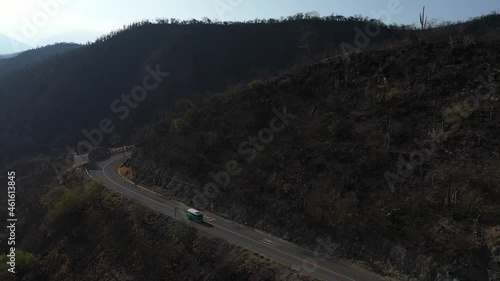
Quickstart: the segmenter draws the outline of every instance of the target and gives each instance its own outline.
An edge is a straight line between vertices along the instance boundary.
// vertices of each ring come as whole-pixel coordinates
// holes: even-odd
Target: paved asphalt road
[[[314,258],[314,254],[286,241],[227,220],[212,214],[205,212],[205,224],[200,224],[189,221],[184,214],[188,206],[178,202],[165,199],[149,190],[136,186],[119,175],[118,170],[125,156],[122,152],[96,161],[89,167],[88,172],[92,178],[100,180],[104,185],[113,190],[152,209],[178,220],[183,221],[193,227],[229,242],[242,247],[269,257],[281,263],[298,269],[319,279],[341,281],[363,281],[382,280],[381,277],[343,261],[319,261]],[[317,267],[313,263],[317,261]]]

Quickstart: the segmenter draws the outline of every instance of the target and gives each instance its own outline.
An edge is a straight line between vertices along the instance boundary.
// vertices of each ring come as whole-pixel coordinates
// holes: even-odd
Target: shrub
[[[134,175],[134,174],[130,168],[124,165],[121,165],[119,169],[119,173],[126,178],[131,181],[134,181],[135,176]]]
[[[340,125],[339,121],[336,120],[332,122],[327,128],[330,133],[332,137],[337,137],[339,133]]]
[[[243,84],[231,84],[227,86],[225,92],[228,96],[233,96],[239,98],[241,97],[244,91],[245,85]]]
[[[384,96],[385,101],[391,101],[398,97],[399,96],[401,92],[400,90],[396,88],[393,88],[389,90]]]
[[[13,274],[7,271],[10,267],[7,263],[10,259],[5,255],[0,255],[0,280],[6,280],[4,281],[13,280],[21,280],[24,275],[30,272],[36,271],[34,270],[40,263],[40,259],[32,253],[21,251],[23,250],[16,250],[16,268],[15,270],[16,274]]]
[[[179,134],[183,133],[188,126],[187,121],[182,118],[178,118],[171,121],[170,131],[171,129],[171,131],[176,133]]]
[[[76,193],[75,191],[68,189],[67,188],[62,197],[58,202],[57,200],[53,206],[54,209],[62,214],[72,214],[78,211],[81,207],[81,202],[79,197]]]
[[[261,91],[264,87],[265,85],[263,81],[261,80],[255,80],[249,83],[249,87],[253,90],[257,91]]]
[[[100,184],[94,181],[89,182],[84,188],[84,194],[85,202],[89,203],[91,205],[96,206],[101,204],[102,199],[103,195],[102,192],[102,188]]]
[[[479,193],[475,191],[470,191],[459,194],[458,207],[454,210],[454,214],[455,218],[460,219],[476,216],[480,211],[482,205],[483,199]]]
[[[446,109],[444,113],[447,121],[450,122],[450,121],[459,120],[463,118],[467,118],[470,116],[470,112],[467,111],[464,107],[459,104],[453,104],[453,105]]]
[[[292,84],[292,80],[290,78],[286,78],[286,79],[281,80],[278,85],[279,88],[281,89],[285,89],[289,88]]]
[[[195,228],[189,227],[183,227],[183,230],[181,231],[179,239],[181,244],[184,246],[185,250],[193,254],[195,241],[198,239],[198,232]]]

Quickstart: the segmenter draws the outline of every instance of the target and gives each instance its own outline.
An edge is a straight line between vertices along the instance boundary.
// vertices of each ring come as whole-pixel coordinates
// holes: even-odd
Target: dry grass
[[[133,181],[135,177],[133,173],[129,168],[125,166],[121,166],[119,169],[119,174],[123,176],[129,180]]]

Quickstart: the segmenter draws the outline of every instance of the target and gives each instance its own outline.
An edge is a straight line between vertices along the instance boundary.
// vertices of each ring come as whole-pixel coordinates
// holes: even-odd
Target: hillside
[[[499,37],[497,29],[488,35],[458,34],[447,41],[435,42],[422,39],[436,34],[430,33],[419,39],[405,41],[386,49],[349,53],[295,66],[285,73],[234,85],[218,96],[200,101],[179,101],[175,110],[141,130],[136,137],[137,151],[128,164],[130,178],[163,194],[204,210],[213,205],[215,213],[313,248],[316,240],[329,238],[337,247],[336,256],[365,261],[373,270],[394,274],[402,273],[420,280],[498,280],[500,255],[500,178],[498,173],[499,101],[495,85],[500,79]],[[195,187],[176,182],[173,178],[199,186]]]
[[[107,134],[100,146],[105,146],[122,141],[140,127],[170,106],[178,97],[205,96],[222,91],[228,83],[288,67],[296,63],[338,51],[342,43],[354,44],[354,27],[364,28],[366,24],[363,20],[343,21],[312,19],[292,19],[284,22],[262,23],[208,23],[196,22],[184,23],[146,22],[135,24],[72,52],[54,57],[44,62],[24,69],[18,72],[0,76],[0,100],[9,102],[0,103],[0,145],[6,148],[6,153],[1,155],[0,163],[5,164],[19,157],[52,151],[66,152],[65,146],[74,147],[79,141],[86,140],[81,130],[90,131],[99,127],[99,122],[104,118],[111,118],[116,128],[113,133]],[[122,111],[112,110],[111,106],[116,99],[121,100],[121,94],[130,94],[133,88],[143,84],[144,77],[148,75],[147,66],[170,74],[167,80],[152,91],[137,109],[130,110],[130,117],[119,119]],[[382,28],[379,35],[372,40],[372,46],[394,36],[391,31]]]
[[[19,218],[17,242],[19,275],[5,275],[7,256],[0,255],[0,280],[223,280],[311,280],[297,272],[257,254],[196,231],[103,188],[102,183],[90,181],[82,166],[70,168],[57,175],[52,164],[67,163],[73,149],[85,153],[86,143],[106,148],[135,143],[135,153],[119,170],[131,180],[167,197],[292,242],[315,253],[320,243],[334,259],[351,261],[376,273],[399,280],[440,281],[500,281],[500,252],[499,99],[497,91],[500,74],[500,16],[494,14],[425,31],[402,25],[384,25],[379,21],[358,17],[299,15],[279,20],[273,19],[244,22],[181,21],[161,19],[136,23],[84,46],[56,45],[49,52],[72,49],[0,75],[0,178],[5,178],[5,170],[16,170],[18,183],[16,212]],[[358,30],[379,27],[381,32],[360,45]],[[137,94],[138,85],[147,88],[147,99],[134,103],[124,95]],[[27,52],[18,62],[41,58],[42,49]],[[3,192],[0,220],[7,221],[7,192]],[[0,243],[1,253],[8,253],[7,243]],[[5,229],[0,234],[0,240],[7,238]]]
[[[14,72],[19,70],[44,61],[49,59],[54,56],[81,47],[80,45],[71,43],[59,43],[55,44],[30,50],[17,54],[13,57],[0,60],[0,76],[10,72]]]

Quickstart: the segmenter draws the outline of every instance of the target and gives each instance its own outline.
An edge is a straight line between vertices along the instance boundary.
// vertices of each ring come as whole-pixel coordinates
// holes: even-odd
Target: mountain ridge
[[[81,45],[72,43],[56,43],[54,44],[28,50],[11,56],[0,60],[0,76],[11,72],[15,72],[23,68],[26,68],[49,59],[54,56],[65,53],[65,52],[76,49],[81,47]]]

